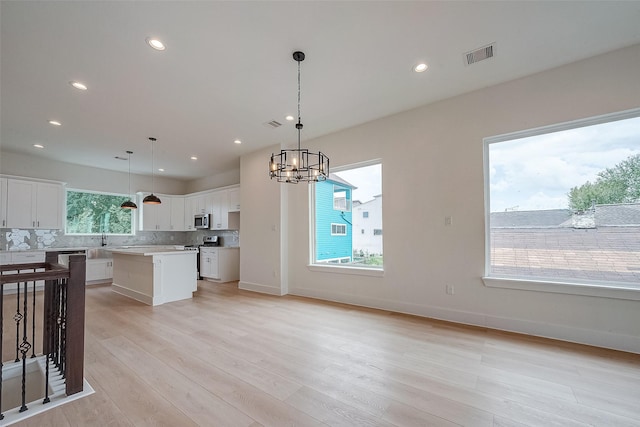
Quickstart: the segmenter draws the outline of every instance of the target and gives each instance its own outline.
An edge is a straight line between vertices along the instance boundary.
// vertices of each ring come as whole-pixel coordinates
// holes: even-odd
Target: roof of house
[[[620,204],[596,205],[595,214],[595,218],[596,226],[608,226],[631,225],[640,225],[640,203],[636,203],[632,204]]]
[[[357,189],[357,187],[345,180],[333,173],[330,173],[327,179],[329,181],[331,181],[342,185],[347,186],[353,189]]]
[[[491,228],[558,228],[571,227],[576,226],[572,217],[572,211],[568,209],[551,209],[549,210],[522,211],[490,212]],[[592,226],[623,226],[640,225],[640,203],[632,203],[628,204],[618,204],[596,205],[594,211],[588,211],[579,216],[583,217],[590,217]]]
[[[540,228],[541,227],[562,227],[571,226],[571,218],[572,214],[569,209],[551,209],[553,210],[519,211],[495,212],[490,213],[491,227],[519,228],[532,227]]]

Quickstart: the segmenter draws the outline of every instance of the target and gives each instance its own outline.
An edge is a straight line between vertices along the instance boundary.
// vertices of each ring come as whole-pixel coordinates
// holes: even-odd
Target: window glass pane
[[[345,169],[331,174],[327,181],[315,183],[315,250],[314,259],[315,263],[349,265],[382,269],[383,264],[382,227],[382,164],[375,164]]]
[[[489,232],[490,246],[488,276],[560,280],[575,283],[604,282],[608,284],[620,282],[640,287],[640,118],[632,117],[603,123],[583,122],[577,127],[488,144],[489,176]]]
[[[131,209],[124,209],[120,207],[123,202],[129,200],[128,196],[113,194],[91,192],[76,190],[67,190],[66,207],[66,234],[133,234],[133,218]]]

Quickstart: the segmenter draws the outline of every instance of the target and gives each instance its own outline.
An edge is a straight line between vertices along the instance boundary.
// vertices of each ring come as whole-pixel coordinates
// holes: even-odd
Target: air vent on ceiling
[[[125,161],[129,159],[120,156],[116,156],[113,158],[120,160],[125,160]]]
[[[465,64],[470,65],[483,60],[489,59],[493,57],[495,52],[495,47],[493,43],[492,44],[476,49],[465,54]]]
[[[272,128],[274,128],[274,129],[279,127],[283,124],[275,120],[273,120],[265,123],[264,122],[264,126]]]

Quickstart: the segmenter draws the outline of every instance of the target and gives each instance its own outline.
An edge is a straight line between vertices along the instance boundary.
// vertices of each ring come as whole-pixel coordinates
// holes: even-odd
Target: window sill
[[[384,277],[384,270],[380,269],[375,269],[369,268],[348,266],[332,265],[326,265],[312,264],[307,266],[311,271],[324,272],[342,274],[359,275],[363,276],[380,277]]]
[[[546,292],[599,297],[629,300],[640,300],[640,287],[633,287],[625,283],[621,283],[614,285],[607,283],[597,284],[575,283],[556,281],[539,280],[520,278],[492,277],[483,277],[482,279],[486,287]]]

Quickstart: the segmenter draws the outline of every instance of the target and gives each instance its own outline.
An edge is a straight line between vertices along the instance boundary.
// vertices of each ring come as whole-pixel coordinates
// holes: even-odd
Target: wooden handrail
[[[70,278],[70,269],[62,265],[58,264],[56,259],[55,263],[46,262],[42,263],[18,264],[13,264],[0,266],[0,284],[16,283],[21,282],[44,280],[56,280],[62,278]],[[32,271],[21,273],[20,270],[35,270],[38,269],[44,269],[44,271]],[[18,273],[3,274],[8,271],[18,271]]]

